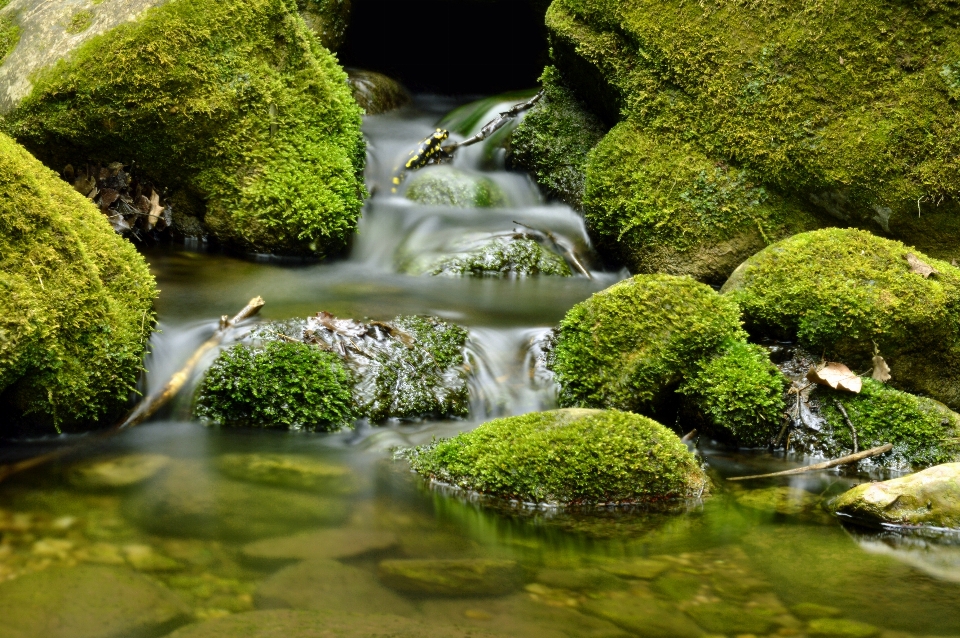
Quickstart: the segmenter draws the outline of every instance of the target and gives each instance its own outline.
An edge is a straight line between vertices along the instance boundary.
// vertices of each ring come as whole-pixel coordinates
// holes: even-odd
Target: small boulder
[[[563,504],[634,503],[701,496],[708,488],[708,479],[690,452],[675,434],[651,419],[634,414],[612,410],[565,409],[492,420],[469,432],[406,452],[414,470],[426,477],[492,496],[525,502]]]
[[[0,638],[20,638],[27,636],[50,638],[101,638],[119,636],[161,635],[189,621],[191,613],[186,604],[170,591],[127,569],[103,566],[79,566],[66,568],[51,568],[23,576],[0,584]]]
[[[830,504],[831,510],[840,516],[875,525],[922,526],[960,529],[960,463],[951,463],[936,466],[904,477],[881,482],[862,484],[842,494]]]
[[[700,638],[706,633],[687,617],[677,612],[676,608],[643,592],[629,592],[610,597],[588,599],[581,607],[583,612],[606,620],[628,631],[644,638]]]
[[[328,494],[349,492],[355,478],[351,470],[347,467],[330,463],[302,455],[257,453],[243,454],[223,454],[216,459],[216,467],[222,474],[233,479],[284,488],[308,491],[318,491]]]
[[[399,539],[393,532],[359,528],[333,528],[301,533],[291,536],[265,539],[251,543],[243,547],[240,555],[247,561],[258,564],[324,559],[340,559],[349,558],[370,552],[385,550],[397,545]]]
[[[143,482],[151,478],[170,464],[171,459],[165,455],[136,453],[107,458],[97,458],[83,461],[72,466],[66,471],[70,484],[77,488],[92,490],[126,488]]]
[[[400,108],[411,101],[411,96],[404,86],[395,80],[380,73],[357,69],[347,69],[348,77],[355,101],[364,109],[366,115],[376,115]]]
[[[422,169],[407,178],[408,184],[405,193],[406,198],[420,204],[432,206],[446,206],[460,208],[482,208],[501,207],[507,204],[506,196],[494,182],[488,178],[466,172],[447,166],[437,166]]]
[[[517,562],[510,560],[486,559],[397,559],[380,561],[377,574],[384,585],[402,593],[429,596],[466,596],[505,595],[518,589],[522,583],[522,574]]]
[[[532,239],[507,237],[489,239],[462,253],[439,259],[430,265],[426,270],[431,275],[489,277],[522,277],[542,275],[555,276],[572,276],[571,268],[561,256]]]

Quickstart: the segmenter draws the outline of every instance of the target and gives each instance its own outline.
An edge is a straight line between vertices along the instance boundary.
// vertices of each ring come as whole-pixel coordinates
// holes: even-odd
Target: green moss
[[[94,14],[91,10],[82,10],[73,14],[65,27],[66,32],[70,34],[77,34],[81,33],[87,29],[92,25]]]
[[[743,339],[737,306],[708,287],[689,278],[664,275],[639,275],[614,285],[573,307],[559,324],[548,362],[560,385],[559,399],[562,406],[602,407],[650,413],[672,388],[695,372],[700,361],[718,352],[727,341]]]
[[[75,429],[94,426],[98,421],[115,417],[133,389],[154,318],[152,303],[157,291],[145,262],[129,243],[114,234],[105,218],[92,204],[5,135],[0,134],[0,385],[0,401],[5,411],[4,426],[32,425]]]
[[[304,430],[337,430],[350,425],[357,415],[351,392],[351,376],[336,356],[306,344],[274,341],[259,349],[239,345],[222,352],[208,371],[198,393],[196,412],[197,416],[227,425],[272,427]]]
[[[424,205],[457,207],[462,208],[482,208],[506,206],[506,198],[497,185],[488,178],[474,176],[449,167],[440,167],[418,171],[414,176],[408,177],[409,183],[405,194],[406,198]]]
[[[960,123],[955,116],[954,67],[960,61],[959,12],[957,3],[879,2],[856,0],[839,4],[823,0],[766,0],[762,2],[686,2],[682,0],[555,0],[546,15],[556,64],[584,100],[611,121],[626,119],[677,146],[689,144],[706,157],[735,165],[759,177],[761,184],[812,199],[833,214],[865,224],[895,227],[897,218],[917,215],[918,199],[930,213],[941,200],[954,212],[960,188]]]
[[[12,52],[19,42],[21,33],[20,28],[14,21],[12,17],[5,15],[0,17],[0,64],[2,64],[8,55]],[[3,3],[0,4],[1,9]]]
[[[326,256],[343,248],[355,228],[365,191],[361,175],[365,158],[360,113],[336,59],[311,36],[291,0],[227,0],[223,2],[174,0],[85,43],[70,58],[34,77],[35,88],[8,120],[8,130],[49,164],[64,165],[67,153],[104,159],[131,158],[150,177],[172,189],[185,188],[207,201],[206,224],[219,240],[253,251]]]
[[[874,459],[877,464],[896,469],[906,469],[929,466],[957,460],[960,456],[960,416],[935,400],[904,393],[866,377],[859,395],[818,388],[815,394],[820,406],[820,413],[828,422],[821,434],[827,453],[832,457],[853,453],[853,440],[850,428],[836,406],[837,401],[844,407],[856,431],[860,450],[877,447],[890,442],[895,446],[892,451]]]
[[[770,361],[768,353],[764,348],[741,341],[730,341],[722,351],[702,364],[699,371],[682,385],[679,391],[692,397],[696,406],[714,427],[731,435],[738,444],[749,446],[761,446],[767,444],[779,431],[782,411],[784,407],[783,392],[788,381]]]
[[[561,200],[578,210],[582,209],[587,153],[600,141],[607,129],[597,117],[587,110],[563,83],[560,72],[554,67],[548,65],[540,79],[544,92],[542,100],[528,111],[520,125],[512,132],[509,161],[512,165],[529,171],[548,194]]]
[[[503,498],[531,502],[576,504],[597,503],[627,503],[698,496],[706,490],[707,479],[692,455],[676,435],[651,419],[626,412],[573,409],[536,413],[490,421],[471,432],[409,451],[412,467],[422,475],[466,489]]]
[[[943,373],[960,363],[960,269],[912,250],[900,242],[884,239],[860,230],[829,229],[796,235],[762,251],[741,265],[722,289],[742,307],[747,327],[752,332],[796,339],[805,348],[858,369],[869,368],[876,347],[892,368],[893,384],[903,390],[924,392],[954,407],[960,404],[960,386],[953,375]],[[940,273],[927,278],[912,272],[905,255],[912,252]]]
[[[469,252],[443,259],[431,267],[428,272],[435,275],[472,276],[491,276],[495,277],[512,276],[534,276],[538,275],[571,276],[572,272],[563,258],[530,239],[494,239]]]

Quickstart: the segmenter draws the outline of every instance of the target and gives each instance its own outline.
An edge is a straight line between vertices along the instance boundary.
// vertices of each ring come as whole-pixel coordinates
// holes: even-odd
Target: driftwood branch
[[[190,377],[197,364],[208,351],[220,344],[229,331],[237,324],[257,314],[264,304],[264,300],[259,296],[250,300],[246,306],[232,318],[222,317],[217,331],[195,351],[182,368],[175,373],[161,390],[142,399],[128,415],[109,430],[97,433],[83,439],[72,445],[68,445],[51,452],[10,464],[0,466],[0,482],[10,476],[44,464],[75,452],[80,449],[111,437],[124,430],[142,423],[179,392]]]
[[[855,462],[891,451],[893,447],[889,442],[887,444],[861,452],[820,463],[799,468],[766,474],[745,476],[728,478],[729,481],[735,481],[764,478],[794,475],[826,469],[846,464]]]
[[[455,142],[442,147],[443,152],[447,155],[451,154],[460,147],[472,145],[480,142],[488,138],[519,114],[529,109],[542,99],[545,92],[541,89],[536,95],[529,100],[515,105],[506,111],[499,113],[498,116],[483,126],[477,134],[458,143]]]

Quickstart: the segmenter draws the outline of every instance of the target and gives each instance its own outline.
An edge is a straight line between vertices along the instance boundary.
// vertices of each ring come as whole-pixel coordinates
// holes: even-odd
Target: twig
[[[547,230],[534,227],[514,220],[513,223],[539,233],[552,243],[558,249],[563,253],[565,258],[572,263],[576,270],[588,278],[592,280],[592,276],[588,270],[581,263],[573,250],[569,249],[559,242],[554,234]]]
[[[458,143],[453,143],[441,148],[448,156],[460,147],[467,146],[478,143],[486,139],[502,127],[510,120],[520,113],[527,110],[536,104],[544,96],[544,91],[542,88],[534,97],[525,102],[517,104],[506,111],[500,113],[497,117],[486,124],[477,134]]]
[[[884,445],[854,454],[849,455],[832,460],[816,464],[784,471],[766,474],[745,476],[728,478],[729,481],[735,481],[793,475],[826,469],[850,463],[857,462],[861,460],[888,452],[893,449],[892,444],[888,443]]]
[[[843,416],[852,433],[853,443],[853,452],[856,453],[859,451],[857,433],[849,416],[843,405],[836,399],[834,399],[834,403]]]

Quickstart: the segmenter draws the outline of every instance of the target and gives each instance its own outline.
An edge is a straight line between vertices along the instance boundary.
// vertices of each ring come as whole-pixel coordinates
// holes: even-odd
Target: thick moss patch
[[[222,241],[252,251],[326,256],[343,248],[355,228],[365,192],[361,177],[366,154],[360,130],[360,109],[353,100],[343,70],[307,29],[292,0],[227,0],[223,2],[174,0],[83,44],[71,57],[35,77],[35,89],[9,118],[8,130],[50,165],[64,165],[76,154],[109,162],[119,157],[132,159],[157,182],[188,191],[206,201],[206,226]]]
[[[406,198],[418,203],[431,206],[448,206],[462,208],[484,208],[505,206],[507,202],[504,194],[495,182],[485,177],[477,176],[449,167],[437,167],[419,170],[415,175],[409,177],[409,184],[405,193]]]
[[[740,327],[739,310],[735,303],[690,278],[665,275],[638,275],[595,294],[569,311],[556,329],[555,340],[548,362],[560,385],[560,405],[628,410],[640,413],[651,413],[686,376],[695,374],[700,361],[718,353],[728,340],[741,340],[746,336]]]
[[[144,261],[129,243],[115,235],[104,216],[88,201],[9,138],[0,134],[0,327],[0,401],[6,414],[0,434],[11,434],[16,426],[75,429],[92,427],[103,419],[115,417],[133,389],[154,318],[151,304],[158,291]]]
[[[797,235],[763,250],[739,267],[722,290],[740,305],[749,331],[796,339],[804,347],[833,360],[842,360],[854,369],[869,369],[876,348],[892,368],[892,384],[904,390],[925,393],[953,407],[960,405],[960,379],[955,371],[960,363],[960,269],[912,250],[900,242],[884,239],[861,230],[828,229]],[[912,271],[906,257],[912,253],[939,273],[926,277]]]
[[[520,277],[541,275],[564,276],[572,276],[571,269],[562,257],[530,239],[497,238],[484,243],[477,248],[468,252],[443,259],[431,265],[428,271],[431,275],[495,277],[516,276]]]
[[[408,454],[414,469],[422,475],[466,489],[503,498],[538,503],[584,504],[591,503],[631,503],[698,496],[707,490],[707,478],[691,454],[675,434],[649,418],[618,411],[567,409],[499,419],[485,423],[472,432],[412,450]]]
[[[20,28],[9,15],[0,16],[0,65],[19,43],[20,35]],[[0,0],[0,9],[7,3]]]

